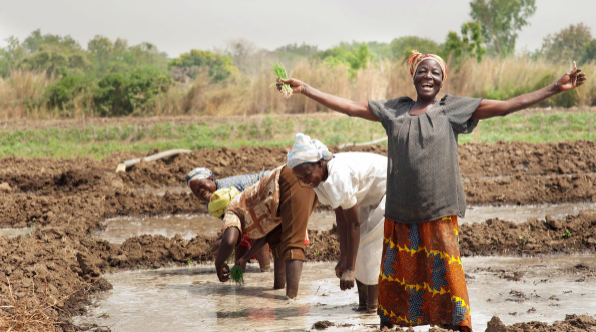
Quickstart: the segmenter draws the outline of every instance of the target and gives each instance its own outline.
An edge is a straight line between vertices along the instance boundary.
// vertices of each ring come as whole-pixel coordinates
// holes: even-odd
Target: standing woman
[[[376,311],[378,304],[377,295],[378,273],[381,260],[383,241],[383,225],[385,209],[385,198],[387,174],[387,157],[375,154],[358,152],[331,154],[325,145],[317,140],[311,140],[309,136],[298,133],[293,148],[288,154],[287,164],[292,170],[294,175],[303,183],[313,188],[320,202],[333,208],[335,212],[340,242],[340,257],[336,269],[336,276],[341,279],[340,286],[342,290],[351,289],[356,281],[359,297],[358,311]]]
[[[294,94],[302,94],[335,111],[373,121],[381,122],[389,137],[388,148],[387,191],[383,250],[379,281],[379,314],[382,327],[426,325],[430,324],[463,331],[472,331],[469,299],[459,252],[457,219],[464,216],[466,206],[458,160],[458,135],[471,133],[480,120],[511,114],[536,104],[559,93],[573,89],[585,83],[586,77],[579,68],[572,70],[547,87],[505,101],[487,100],[446,95],[438,102],[436,98],[447,76],[446,64],[438,55],[413,52],[408,61],[417,95],[416,101],[406,97],[387,100],[356,102],[322,92],[296,79],[279,80],[277,85],[280,92],[282,84],[289,83]]]

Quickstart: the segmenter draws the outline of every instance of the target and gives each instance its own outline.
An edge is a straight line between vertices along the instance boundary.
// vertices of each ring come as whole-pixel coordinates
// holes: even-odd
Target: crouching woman
[[[296,298],[304,259],[305,235],[309,217],[316,205],[317,200],[315,193],[312,188],[302,187],[290,169],[284,165],[277,168],[261,178],[258,183],[246,189],[227,206],[223,220],[223,234],[215,263],[218,278],[222,282],[229,280],[229,267],[225,262],[241,239],[242,233],[259,243],[255,243],[255,248],[260,247],[265,237],[274,256],[274,289],[282,289],[287,283],[286,294],[289,298]],[[246,255],[253,254],[249,251]]]

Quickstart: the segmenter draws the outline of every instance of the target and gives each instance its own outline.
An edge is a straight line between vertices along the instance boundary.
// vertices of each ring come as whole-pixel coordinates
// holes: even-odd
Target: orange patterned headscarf
[[[414,75],[418,67],[421,62],[427,59],[432,59],[436,60],[439,64],[443,72],[443,82],[445,82],[447,76],[446,65],[445,61],[439,56],[434,54],[422,54],[415,50],[411,50],[411,56],[407,59],[407,64],[410,64],[410,73],[413,78]]]

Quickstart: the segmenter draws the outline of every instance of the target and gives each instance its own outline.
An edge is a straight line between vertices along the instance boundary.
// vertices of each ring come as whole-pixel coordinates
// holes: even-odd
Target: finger
[[[346,287],[345,289],[345,282],[344,280],[340,280],[340,289],[343,291],[345,291]]]

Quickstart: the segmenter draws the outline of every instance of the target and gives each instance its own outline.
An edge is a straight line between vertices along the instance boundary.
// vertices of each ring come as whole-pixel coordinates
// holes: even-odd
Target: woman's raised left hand
[[[558,88],[560,92],[563,92],[571,90],[584,84],[587,79],[585,73],[580,72],[583,70],[576,68],[575,61],[574,64],[575,69],[563,75],[556,83]]]

